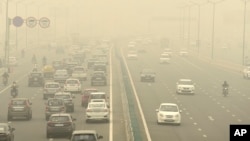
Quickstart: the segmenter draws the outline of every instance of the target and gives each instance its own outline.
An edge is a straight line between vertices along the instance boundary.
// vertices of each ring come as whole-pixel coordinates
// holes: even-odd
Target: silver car
[[[67,70],[66,69],[62,69],[60,70],[56,70],[55,74],[54,75],[54,80],[55,82],[64,83],[66,80],[67,79],[69,78],[69,75]]]
[[[86,123],[87,123],[91,120],[96,121],[100,121],[105,120],[103,121],[109,122],[110,112],[106,102],[90,102],[88,105],[87,109],[86,110]]]

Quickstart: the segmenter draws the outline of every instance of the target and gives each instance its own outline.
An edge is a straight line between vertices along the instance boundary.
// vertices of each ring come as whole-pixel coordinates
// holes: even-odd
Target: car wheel
[[[50,138],[51,136],[47,131],[46,136],[46,138]]]
[[[11,122],[12,118],[9,114],[7,118],[9,122],[10,120]]]
[[[87,123],[89,123],[89,120],[87,119],[84,121]]]

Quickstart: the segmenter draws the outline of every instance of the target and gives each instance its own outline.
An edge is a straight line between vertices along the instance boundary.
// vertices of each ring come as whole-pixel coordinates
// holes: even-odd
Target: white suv
[[[192,81],[191,79],[180,79],[176,84],[176,93],[179,94],[194,94],[195,89],[195,85]]]
[[[80,79],[70,78],[66,80],[64,86],[64,91],[73,93],[73,92],[77,93],[81,93],[82,91],[81,82],[78,80]]]

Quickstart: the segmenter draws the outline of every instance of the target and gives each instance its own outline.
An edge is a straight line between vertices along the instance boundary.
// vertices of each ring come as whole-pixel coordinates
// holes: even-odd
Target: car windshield
[[[103,94],[92,94],[91,97],[91,99],[105,99],[105,95]]]
[[[87,106],[90,108],[105,108],[105,104],[103,103],[91,103]]]
[[[70,95],[55,95],[54,98],[69,99],[70,99]]]
[[[65,83],[70,84],[75,84],[79,82],[76,80],[67,80],[67,82]]]
[[[81,67],[77,68],[74,68],[74,71],[84,71],[84,68],[79,68]]]
[[[57,76],[58,75],[62,75],[67,74],[67,71],[66,70],[62,70],[60,71],[56,71]]]
[[[64,122],[69,121],[69,117],[67,116],[51,116],[50,121],[55,122]]]
[[[193,82],[191,81],[179,81],[179,84],[184,85],[193,85]]]
[[[63,101],[58,99],[51,99],[53,100],[48,100],[48,105],[51,106],[59,106],[63,105]]]
[[[177,106],[173,105],[163,105],[160,107],[160,111],[164,111],[173,112],[178,112],[178,110]]]
[[[40,73],[31,73],[31,76],[38,76],[39,77],[43,75]]]
[[[12,105],[25,105],[26,104],[25,100],[13,100],[12,103]]]
[[[45,87],[48,88],[59,88],[60,87],[59,84],[46,84]]]
[[[73,140],[71,141],[97,141],[95,136],[93,135],[95,134],[76,134],[73,136]]]

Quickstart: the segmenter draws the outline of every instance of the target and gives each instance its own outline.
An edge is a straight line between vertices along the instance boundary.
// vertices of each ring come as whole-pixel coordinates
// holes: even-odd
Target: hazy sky
[[[16,7],[17,5],[17,15],[26,18],[32,16],[38,19],[42,17],[48,17],[51,22],[49,29],[41,29],[41,33],[46,32],[56,34],[56,37],[69,35],[72,33],[78,33],[82,36],[104,36],[127,35],[135,35],[152,34],[158,36],[163,36],[177,38],[183,36],[187,37],[189,33],[189,37],[193,40],[197,39],[198,21],[198,7],[193,5],[190,9],[190,24],[187,19],[189,15],[188,8],[183,8],[183,6],[187,6],[189,0],[23,0],[16,5],[17,0],[9,0],[9,15],[12,19],[16,14]],[[240,0],[224,0],[224,1],[216,5],[215,30],[215,36],[219,38],[236,38],[240,40],[242,38],[243,24],[243,2]],[[212,4],[206,4],[201,6],[200,33],[201,39],[206,40],[211,40],[212,22]],[[250,9],[249,3],[247,6],[247,21],[246,32],[249,33]],[[2,7],[1,20],[4,20],[5,0],[0,0]],[[192,0],[193,2],[202,3],[207,0]],[[0,23],[1,28],[1,32],[3,32],[4,23]],[[34,32],[37,27],[33,29],[29,29],[30,32]],[[27,16],[25,10],[25,5],[27,5]],[[39,16],[37,8],[40,7]],[[24,29],[25,25],[19,29]],[[183,17],[186,19],[183,23]]]

